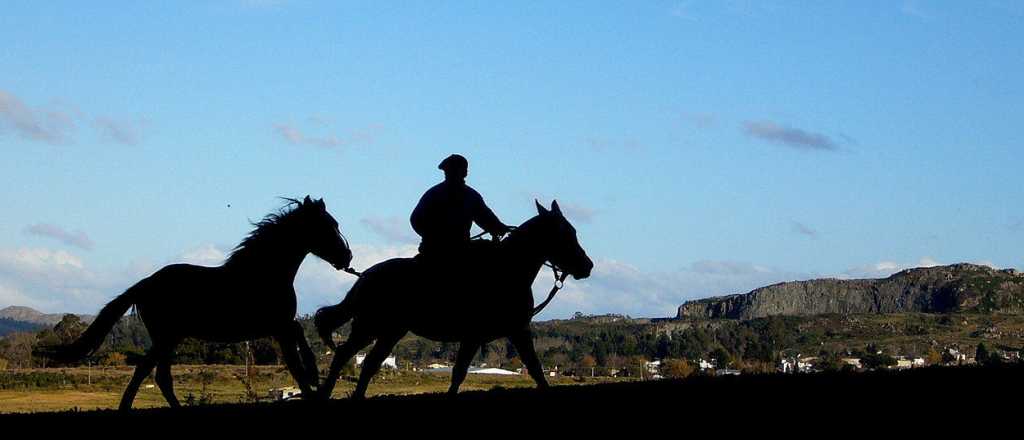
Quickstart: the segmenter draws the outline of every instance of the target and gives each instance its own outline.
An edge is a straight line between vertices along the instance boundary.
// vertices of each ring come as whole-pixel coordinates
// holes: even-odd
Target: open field
[[[546,391],[529,388],[505,388],[467,392],[452,400],[439,393],[376,397],[363,401],[339,399],[328,402],[223,403],[178,409],[152,408],[123,413],[111,410],[3,415],[0,423],[38,426],[58,421],[77,428],[114,422],[119,425],[166,426],[175,429],[208,426],[210,421],[230,421],[230,428],[297,427],[306,422],[339,430],[376,421],[376,429],[393,433],[406,430],[422,435],[426,433],[451,433],[468,426],[487,428],[473,433],[517,433],[563,431],[569,432],[618,430],[628,426],[641,431],[730,433],[753,432],[763,435],[821,428],[830,433],[872,432],[947,433],[960,429],[973,432],[1015,425],[1019,397],[1024,389],[1024,367],[1018,366],[931,368],[902,371],[792,375],[755,375],[724,377],[693,377],[688,379],[556,386]],[[189,423],[203,419],[203,426]]]
[[[52,411],[110,409],[117,408],[122,392],[132,373],[132,367],[27,369],[0,372],[0,413],[48,412]],[[294,386],[294,382],[282,366],[260,366],[255,368],[250,394],[244,383],[245,370],[244,366],[222,365],[176,365],[172,369],[177,397],[185,405],[190,394],[196,403],[213,404],[269,401],[268,392],[271,388]],[[379,374],[371,384],[368,395],[404,395],[443,392],[448,388],[449,374],[404,372]],[[487,376],[471,374],[460,389],[464,391],[487,390],[497,387],[504,388],[533,387],[535,382],[525,376]],[[135,408],[165,407],[166,403],[151,377],[145,381],[135,400]],[[336,399],[346,398],[355,386],[355,377],[348,376],[339,381],[333,394]],[[578,381],[570,378],[551,378],[553,384],[572,384]],[[609,378],[586,378],[586,384],[616,380]]]

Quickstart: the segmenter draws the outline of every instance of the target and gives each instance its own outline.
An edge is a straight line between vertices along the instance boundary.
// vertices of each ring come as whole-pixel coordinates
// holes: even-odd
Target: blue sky
[[[1003,267],[1024,267],[1024,187],[1019,183],[1024,65],[1024,3],[1009,1],[790,2],[786,1],[574,2],[492,5],[475,2],[404,2],[391,4],[271,0],[89,4],[87,9],[77,2],[5,2],[0,19],[0,205],[0,305],[23,304],[49,311],[90,312],[133,282],[171,261],[216,264],[258,218],[281,205],[276,196],[322,196],[356,249],[356,267],[415,251],[407,216],[424,190],[442,178],[435,165],[450,152],[463,153],[471,162],[469,181],[506,223],[517,224],[532,215],[532,198],[559,199],[580,232],[582,243],[597,263],[593,279],[573,283],[542,318],[570,316],[573,312],[666,316],[686,299],[744,291],[772,282],[823,276],[883,276],[911,266],[968,261]],[[310,258],[296,282],[303,313],[340,299],[352,278]],[[542,274],[535,293],[547,292],[547,276]]]

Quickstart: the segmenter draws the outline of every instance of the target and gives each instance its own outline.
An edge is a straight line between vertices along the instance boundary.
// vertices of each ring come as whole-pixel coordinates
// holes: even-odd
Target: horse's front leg
[[[479,349],[481,344],[475,342],[461,341],[455,365],[452,370],[451,383],[448,392],[448,397],[453,397],[457,395],[459,388],[466,377],[471,361]]]
[[[274,337],[280,347],[283,359],[290,373],[298,385],[305,400],[315,395],[308,380],[308,375],[303,367],[298,355],[298,351],[297,347],[298,343],[294,335],[294,330],[290,326]]]
[[[293,320],[293,330],[299,356],[306,375],[306,379],[310,384],[317,385],[319,381],[319,373],[315,357],[311,349],[305,336],[304,330],[299,322]]]
[[[540,362],[534,347],[532,333],[528,326],[509,336],[509,340],[513,343],[530,375],[535,381],[539,389],[545,389],[549,387],[547,382]]]

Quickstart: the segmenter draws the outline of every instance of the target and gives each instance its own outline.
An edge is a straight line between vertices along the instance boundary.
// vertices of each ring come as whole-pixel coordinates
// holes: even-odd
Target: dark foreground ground
[[[626,429],[643,432],[737,433],[754,431],[774,434],[868,432],[905,433],[915,437],[925,432],[950,433],[954,430],[1005,429],[1015,437],[1024,427],[1024,366],[929,368],[898,372],[710,377],[628,383],[560,386],[542,392],[534,389],[504,389],[464,393],[454,400],[438,394],[376,397],[365,401],[334,400],[326,403],[292,402],[257,404],[229,404],[171,409],[165,408],[138,410],[126,414],[115,411],[70,412],[0,416],[0,427],[20,425],[82,430],[93,427],[127,429],[133,425],[177,431],[252,429],[325,429],[336,432],[371,429],[393,434],[400,431],[437,434],[443,437],[465,430],[482,435],[474,437],[517,436],[531,432],[597,432]],[[330,438],[350,437],[338,434]]]

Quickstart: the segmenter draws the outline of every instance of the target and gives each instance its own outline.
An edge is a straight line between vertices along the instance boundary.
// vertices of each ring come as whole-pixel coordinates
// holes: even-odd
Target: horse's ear
[[[325,203],[323,200],[323,198],[316,200],[316,205],[322,209],[326,209]]]
[[[309,195],[308,195],[304,198],[303,203],[304,204],[308,204],[312,203],[312,201]]]
[[[553,199],[551,211],[561,216],[563,216],[562,212],[556,200],[554,200]]]
[[[549,211],[545,208],[535,199],[536,208],[537,208],[539,214],[544,215],[542,214],[547,214]]]

